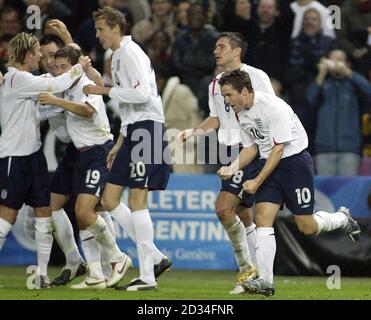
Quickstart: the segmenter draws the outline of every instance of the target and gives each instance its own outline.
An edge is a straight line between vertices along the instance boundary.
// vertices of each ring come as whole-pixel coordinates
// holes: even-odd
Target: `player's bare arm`
[[[273,148],[262,169],[258,176],[251,180],[248,180],[244,182],[243,187],[246,192],[253,194],[255,194],[258,189],[262,184],[270,175],[272,173],[279,163],[283,154],[284,148],[284,144],[278,144],[273,147]]]
[[[256,158],[257,154],[257,147],[254,143],[252,146],[245,148],[242,149],[238,157],[228,166],[224,166],[217,171],[217,173],[220,177],[223,180],[227,180],[231,178],[238,170],[242,169],[252,162],[252,160]]]
[[[180,144],[181,143],[187,141],[190,137],[194,136],[198,136],[206,134],[214,130],[217,130],[220,126],[220,122],[218,117],[210,117],[210,116],[204,120],[200,125],[194,128],[185,129],[179,133],[177,138]]]
[[[58,36],[67,44],[73,43],[74,42],[72,37],[66,26],[61,20],[57,19],[52,19],[47,22],[45,28],[45,33],[47,33],[54,34]]]
[[[104,95],[108,96],[112,88],[110,87],[101,86],[93,85],[86,85],[85,87],[84,85],[83,91],[85,95],[91,94],[98,95]]]
[[[91,118],[95,112],[95,109],[88,104],[86,103],[79,103],[73,102],[57,97],[52,94],[48,92],[44,92],[39,94],[37,99],[40,104],[45,105],[53,105],[64,108],[64,109],[82,117]]]
[[[112,164],[117,154],[123,143],[124,139],[123,135],[120,133],[116,142],[116,143],[110,151],[107,157],[107,168],[111,170]]]

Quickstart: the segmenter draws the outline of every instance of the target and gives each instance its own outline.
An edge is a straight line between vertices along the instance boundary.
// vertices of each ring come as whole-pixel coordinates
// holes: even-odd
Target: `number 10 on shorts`
[[[297,195],[297,200],[299,205],[304,204],[302,203],[306,204],[310,202],[311,200],[311,194],[310,189],[305,187],[305,188],[300,189],[296,189],[295,191]]]

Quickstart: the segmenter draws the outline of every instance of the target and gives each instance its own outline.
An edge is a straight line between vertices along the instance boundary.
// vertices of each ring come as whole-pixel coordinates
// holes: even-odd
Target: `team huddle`
[[[78,276],[88,274],[82,282],[70,287],[74,289],[104,289],[110,287],[125,291],[157,290],[157,278],[172,267],[172,262],[155,246],[153,227],[147,204],[148,191],[165,189],[169,180],[170,166],[167,140],[156,137],[166,137],[162,102],[157,90],[154,70],[148,57],[140,47],[125,33],[125,18],[121,12],[108,6],[93,13],[97,37],[104,49],[113,49],[111,73],[114,87],[105,87],[100,75],[91,65],[89,57],[81,55],[79,47],[70,40],[47,34],[39,41],[34,35],[22,33],[13,38],[10,44],[10,55],[7,72],[0,87],[0,118],[1,124],[0,151],[0,251],[23,203],[35,208],[35,232],[38,266],[35,286],[40,289],[67,284]],[[360,238],[360,229],[347,208],[342,207],[335,213],[314,210],[313,165],[308,151],[308,137],[300,121],[289,105],[275,95],[269,78],[263,71],[241,63],[241,58],[246,50],[246,44],[238,33],[226,32],[219,35],[214,52],[217,65],[224,71],[209,84],[209,99],[210,115],[198,127],[185,130],[178,134],[178,143],[183,143],[190,138],[218,128],[218,141],[236,152],[236,158],[229,164],[224,163],[217,173],[223,181],[215,206],[217,215],[230,239],[239,269],[235,285],[230,294],[263,294],[269,296],[274,294],[273,265],[276,249],[273,224],[280,207],[284,204],[293,212],[298,229],[308,236],[343,228],[353,242]],[[40,132],[40,121],[47,121],[57,137],[67,145],[65,154],[49,184],[47,161],[43,153]],[[139,263],[139,276],[122,287],[118,284],[132,264],[130,257],[118,247],[112,218],[116,220],[136,244]],[[103,98],[104,94],[119,103],[121,122],[120,136],[114,144]],[[58,242],[66,258],[66,264],[57,278],[50,282],[47,271],[53,239]],[[85,262],[76,244],[71,223],[63,208],[72,196],[76,196],[75,210]],[[150,151],[145,158],[139,156],[137,151],[143,141],[137,138],[145,131],[149,135],[144,147]],[[47,74],[35,77],[31,72],[37,69],[40,60]],[[125,186],[129,188],[128,207],[120,201]],[[64,27],[54,21],[55,29]]]

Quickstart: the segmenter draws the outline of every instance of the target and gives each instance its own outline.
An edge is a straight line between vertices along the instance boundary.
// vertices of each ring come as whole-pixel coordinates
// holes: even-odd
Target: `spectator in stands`
[[[176,76],[172,77],[170,71],[166,66],[160,65],[154,65],[156,77],[157,87],[162,98],[165,118],[166,120],[165,124],[168,131],[168,138],[176,137],[177,133],[181,130],[198,125],[201,121],[197,99],[190,89],[185,85],[180,83],[180,79]],[[193,147],[185,144],[179,144],[174,138],[174,141],[169,141],[169,145],[175,158],[175,162],[173,165],[173,171],[177,173],[203,173],[203,166],[195,164],[197,161],[195,157],[196,147],[193,141]],[[186,164],[186,160],[190,161],[190,163]]]
[[[187,12],[191,4],[189,0],[182,0],[177,4],[176,8],[176,12],[177,26],[178,32],[183,31],[187,31],[188,29],[188,25]]]
[[[335,33],[334,28],[330,28],[326,22],[330,21],[329,14],[326,7],[318,1],[312,0],[297,0],[292,2],[291,2],[290,6],[294,14],[294,21],[292,33],[290,38],[296,38],[300,33],[303,21],[303,16],[306,11],[310,8],[316,9],[319,12],[321,20],[321,24],[323,28],[324,35],[334,38],[336,37]]]
[[[320,13],[315,8],[310,8],[304,13],[302,30],[297,38],[292,39],[289,59],[285,74],[285,83],[287,87],[291,106],[300,119],[306,130],[309,137],[309,151],[313,153],[313,143],[315,123],[315,118],[313,113],[309,111],[305,97],[305,93],[308,85],[315,77],[317,73],[317,65],[321,57],[326,56],[329,52],[337,47],[336,40],[332,38],[325,36],[322,29]]]
[[[133,24],[134,24],[141,20],[149,18],[151,14],[151,10],[150,5],[149,5],[147,0],[115,0],[114,7],[123,12],[127,9],[130,11],[133,17]]]
[[[199,84],[203,78],[212,74],[215,68],[215,60],[213,57],[213,51],[218,34],[216,30],[206,26],[206,13],[205,8],[200,4],[196,3],[191,5],[187,13],[189,29],[189,31],[183,32],[177,36],[173,45],[171,56],[171,63],[176,75],[181,79],[181,82],[189,86],[195,95],[198,96]]]
[[[4,34],[0,39],[0,71],[3,75],[4,74],[7,72],[7,68],[6,65],[8,61],[9,53],[8,53],[10,41],[13,37],[13,35],[8,34]]]
[[[331,176],[353,176],[358,174],[360,163],[362,142],[360,122],[360,107],[361,97],[360,93],[364,95],[365,102],[371,98],[371,86],[366,79],[358,73],[351,70],[345,52],[341,50],[332,50],[329,55],[329,59],[322,58],[318,66],[318,74],[315,81],[311,83],[307,90],[307,98],[310,107],[317,109],[317,126],[315,142],[316,160],[317,173],[320,175]]]
[[[143,45],[151,36],[154,32],[159,29],[163,29],[167,31],[173,41],[177,28],[177,23],[173,5],[171,0],[150,0],[152,12],[152,16],[147,19],[142,20],[135,24],[133,28],[131,33],[133,38],[138,44]]]
[[[370,41],[371,33],[371,1],[367,1],[353,0],[353,1],[345,4],[341,10],[341,28],[336,30],[339,44],[346,52],[351,59],[354,69],[366,76],[367,76],[367,71],[371,65],[371,45]]]
[[[171,39],[169,34],[164,30],[161,29],[154,32],[149,39],[145,42],[145,50],[151,60],[152,64],[168,64],[169,57],[171,49]]]
[[[251,18],[251,5],[250,0],[234,0],[232,1],[227,1],[224,6],[223,10],[224,22],[221,28],[226,31],[239,32],[243,35],[246,40],[248,35],[247,27]]]
[[[284,68],[289,53],[288,50],[293,19],[293,15],[286,17],[283,20],[280,16],[277,0],[259,0],[257,10],[257,19],[252,19],[247,23],[245,31],[248,48],[246,59],[246,63],[263,70],[270,76],[282,81]]]
[[[17,35],[22,29],[22,21],[21,14],[18,12],[16,8],[10,6],[6,6],[1,10],[0,19],[0,35],[9,34],[13,36]]]

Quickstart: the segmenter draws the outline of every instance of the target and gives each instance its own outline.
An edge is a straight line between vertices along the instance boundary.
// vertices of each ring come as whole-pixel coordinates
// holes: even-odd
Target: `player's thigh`
[[[4,205],[0,205],[0,218],[4,219],[6,221],[11,224],[15,224],[17,216],[18,210],[8,207]]]
[[[147,209],[147,201],[148,189],[140,188],[133,188],[135,189],[130,189],[129,196],[129,207],[131,210],[133,212]]]
[[[314,205],[314,183],[313,164],[309,153],[304,152],[284,160],[277,175],[277,179],[284,194],[284,201],[288,209],[295,215],[308,215],[308,213],[313,213]]]
[[[308,213],[307,215],[301,214],[303,215],[296,215],[294,216],[296,224],[298,228],[303,234],[308,235],[315,235],[318,229],[317,223],[312,213]]]
[[[255,222],[258,228],[259,227],[272,227],[278,212],[280,208],[280,204],[273,203],[269,202],[261,202],[256,204],[256,211]]]
[[[121,200],[121,198],[124,188],[123,186],[110,183],[106,183],[103,194],[101,200],[101,204],[105,210],[110,211],[114,210],[120,204]]]
[[[52,211],[57,211],[63,208],[69,200],[71,197],[71,195],[60,194],[52,192],[50,196],[51,198],[51,205]]]

